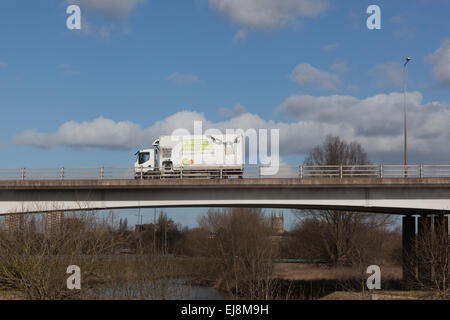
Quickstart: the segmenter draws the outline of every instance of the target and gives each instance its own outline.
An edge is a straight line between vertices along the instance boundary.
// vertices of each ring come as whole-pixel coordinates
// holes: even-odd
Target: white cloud
[[[104,23],[94,22],[90,19],[86,19],[86,16],[82,14],[81,19],[81,27],[78,31],[77,29],[70,30],[70,33],[81,36],[88,36],[96,38],[102,40],[109,40],[113,34],[116,35],[126,35],[131,32],[131,28],[125,23],[115,23],[117,22]]]
[[[436,51],[432,54],[427,57],[428,61],[432,62],[433,68],[433,74],[439,83],[443,86],[450,87],[450,38],[443,40],[441,47]]]
[[[333,44],[328,44],[323,46],[323,49],[326,51],[331,51],[339,47],[339,44],[337,43],[331,43]]]
[[[74,34],[84,36],[91,36],[103,40],[109,40],[113,34],[126,35],[130,33],[131,29],[125,21],[131,13],[135,11],[139,4],[143,4],[147,2],[147,0],[65,0],[65,5],[75,4],[80,6],[81,12],[81,29],[77,30],[71,30],[71,34]],[[92,15],[97,15],[105,17],[111,21],[107,23],[96,21],[95,23]]]
[[[143,145],[149,145],[151,139],[162,134],[169,134],[174,130],[178,128],[186,128],[192,130],[189,125],[193,126],[193,120],[205,120],[200,113],[183,111],[170,116],[163,120],[154,123],[151,127],[143,128],[139,125],[130,121],[116,121],[102,117],[96,119],[91,121],[85,121],[81,122],[71,121],[62,124],[55,133],[41,133],[34,130],[26,131],[14,137],[14,141],[18,144],[24,144],[42,148],[50,148],[60,146],[67,146],[75,148],[91,148],[114,149],[128,149]]]
[[[395,25],[391,29],[393,30],[393,34],[394,36],[403,40],[410,40],[414,39],[416,35],[416,31],[415,29],[412,25],[408,25],[408,18],[405,16],[399,15],[395,15],[397,16],[393,16],[388,20],[391,24]]]
[[[383,134],[388,135],[400,133],[402,129],[403,96],[395,93],[389,95],[381,94],[362,100],[352,96],[338,95],[325,96],[319,97],[307,95],[294,95],[286,99],[280,106],[279,110],[287,114],[290,118],[321,123],[336,124],[344,124],[347,126],[351,126],[357,135],[362,135]],[[408,96],[408,105],[420,105],[420,101],[423,97],[416,92]],[[389,117],[385,116],[389,113]]]
[[[402,88],[402,64],[398,62],[390,62],[382,64],[378,64],[373,68],[369,71],[369,75],[371,75],[374,79],[374,83],[378,89],[383,91],[397,89]]]
[[[178,85],[182,85],[191,84],[200,83],[201,81],[198,76],[190,74],[184,74],[177,72],[175,72],[167,77],[167,81],[168,80]]]
[[[293,22],[302,17],[313,17],[325,11],[328,7],[328,1],[322,0],[209,0],[210,6],[216,11],[225,16],[235,23],[240,25],[259,30],[279,28]]]
[[[394,36],[403,40],[411,40],[415,38],[416,37],[415,30],[411,28],[403,27],[404,28],[396,29],[393,33]]]
[[[222,108],[218,110],[218,113],[225,117],[227,117],[232,118],[240,115],[246,112],[246,111],[245,107],[240,104],[236,104],[231,108]]]
[[[290,77],[295,82],[301,87],[306,87],[310,86],[315,85],[325,90],[337,90],[340,84],[340,80],[338,76],[327,71],[318,69],[306,63],[304,63],[297,66],[293,71]]]
[[[239,29],[233,38],[233,43],[236,44],[242,42],[244,42],[247,38],[247,33],[246,29]]]
[[[48,148],[64,145],[76,148],[79,147],[99,147],[107,149],[126,148],[127,143],[135,144],[134,138],[140,133],[140,127],[129,121],[114,122],[113,120],[100,117],[91,122],[85,121],[81,123],[73,121],[67,122],[60,126],[57,132],[53,134],[41,133],[31,130],[23,133],[15,137],[15,142],[21,144],[29,144],[37,147]]]
[[[300,121],[299,123],[320,124],[329,131],[333,128],[339,127],[336,133],[344,138],[360,141],[366,149],[373,154],[382,154],[386,157],[402,150],[403,124],[403,93],[392,93],[390,94],[379,94],[362,100],[351,96],[336,95],[323,97],[303,96],[291,96],[282,103],[279,110]],[[450,137],[450,130],[448,124],[450,120],[450,105],[434,102],[422,105],[422,95],[418,91],[407,94],[409,150],[419,155],[444,159],[450,155],[450,149],[444,151],[442,147]]]
[[[14,137],[15,143],[45,148],[64,146],[75,148],[89,147],[94,148],[131,150],[140,147],[148,146],[158,136],[171,133],[177,129],[184,128],[192,132],[194,120],[203,121],[203,129],[214,128],[221,130],[242,128],[269,129],[276,128],[280,130],[280,151],[282,155],[305,154],[322,141],[327,134],[338,135],[348,141],[359,141],[373,159],[383,159],[392,163],[401,163],[403,146],[403,93],[380,94],[364,99],[341,95],[321,96],[293,95],[281,103],[279,110],[289,117],[289,122],[265,120],[258,115],[246,112],[220,122],[209,121],[202,113],[182,111],[146,127],[130,121],[115,121],[101,117],[91,121],[80,122],[70,121],[60,126],[56,132],[48,133],[33,131],[24,132]],[[411,92],[407,94],[408,117],[408,146],[410,162],[447,162],[450,155],[450,148],[446,148],[450,137],[450,105],[437,102],[423,104],[421,92]]]
[[[396,15],[397,16],[392,16],[389,20],[390,23],[397,24],[405,24],[407,21],[405,17],[404,16]]]
[[[105,40],[109,40],[111,35],[114,28],[114,26],[110,24],[104,24],[99,26],[93,23],[87,21],[86,19],[82,18],[82,22],[81,29],[79,30],[75,30],[76,33],[77,31],[80,35],[87,36],[92,36],[101,39]]]
[[[336,60],[331,67],[332,70],[338,73],[346,73],[350,71],[350,69],[346,61],[340,60]]]
[[[80,7],[83,14],[84,10],[110,18],[120,20],[127,18],[136,8],[140,4],[146,3],[146,0],[65,0],[66,4],[75,4],[80,6]]]
[[[350,92],[359,92],[359,86],[351,84],[349,85],[347,85],[347,90]]]

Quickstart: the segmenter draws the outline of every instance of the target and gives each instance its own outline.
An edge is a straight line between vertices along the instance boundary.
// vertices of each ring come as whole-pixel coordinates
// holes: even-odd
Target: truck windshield
[[[147,152],[142,152],[144,153],[139,153],[138,162],[140,164],[144,163],[150,160],[150,154]]]

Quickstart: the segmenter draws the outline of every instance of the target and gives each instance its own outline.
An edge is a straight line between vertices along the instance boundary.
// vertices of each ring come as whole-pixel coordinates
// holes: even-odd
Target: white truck
[[[135,164],[135,179],[170,178],[243,178],[244,154],[244,139],[243,135],[237,134],[221,134],[219,135],[180,135],[162,136],[153,142],[153,148],[139,150],[136,154],[137,158]]]

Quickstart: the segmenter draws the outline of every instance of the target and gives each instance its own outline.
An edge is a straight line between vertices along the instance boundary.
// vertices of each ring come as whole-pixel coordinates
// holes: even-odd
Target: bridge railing
[[[175,178],[180,179],[211,178],[221,179],[242,178],[316,178],[340,178],[357,177],[380,178],[416,178],[439,177],[450,177],[450,165],[349,165],[297,166],[281,165],[277,169],[259,165],[247,165],[240,169],[215,168],[207,170],[194,170],[190,168],[175,168],[170,171],[161,172],[157,170],[148,173],[143,169],[136,171],[134,167],[69,167],[47,168],[0,168],[0,180],[76,180],[85,179],[90,180],[113,179],[158,179]]]

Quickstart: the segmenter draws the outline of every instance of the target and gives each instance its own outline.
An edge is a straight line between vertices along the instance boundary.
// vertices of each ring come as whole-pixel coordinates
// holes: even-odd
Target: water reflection
[[[181,280],[154,280],[141,283],[125,283],[113,285],[106,288],[103,288],[95,295],[102,299],[122,299],[145,300],[226,300],[232,298],[225,293],[221,292],[215,288],[202,286],[190,285],[187,281]]]

